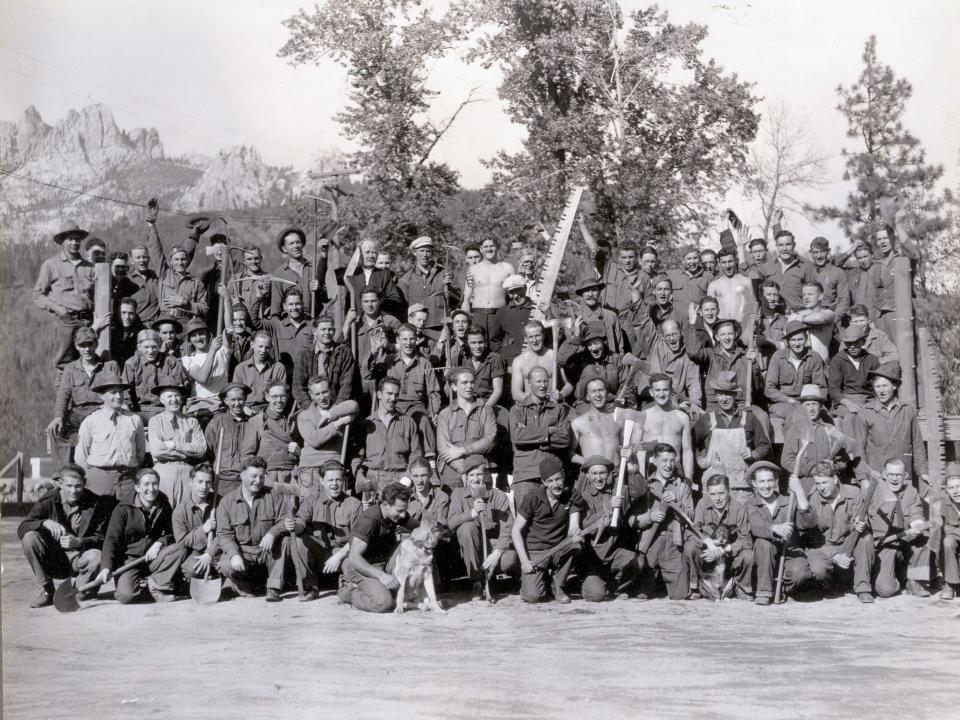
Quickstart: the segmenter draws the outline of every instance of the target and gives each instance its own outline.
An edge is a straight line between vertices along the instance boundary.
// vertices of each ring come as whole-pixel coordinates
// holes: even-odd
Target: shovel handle
[[[146,556],[142,556],[142,557],[134,559],[111,572],[111,577],[117,576],[145,562],[146,560]],[[78,592],[82,592],[99,587],[101,583],[95,580],[78,587]]]

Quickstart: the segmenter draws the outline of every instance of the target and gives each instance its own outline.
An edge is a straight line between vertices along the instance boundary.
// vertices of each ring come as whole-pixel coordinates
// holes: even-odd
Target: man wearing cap
[[[301,303],[308,308],[314,304],[319,310],[327,300],[326,283],[325,284],[329,240],[324,237],[320,238],[317,247],[317,267],[306,257],[304,250],[306,243],[306,234],[299,226],[289,226],[279,232],[276,239],[277,247],[284,256],[282,263],[272,274],[277,278],[292,282],[294,285],[271,281],[271,291],[268,314],[272,317],[279,317],[285,309],[285,293],[289,288],[294,287],[300,290]],[[252,285],[258,283],[250,281]]]
[[[399,480],[408,465],[410,458],[424,454],[421,436],[416,423],[412,418],[397,411],[397,403],[400,392],[400,380],[388,376],[378,381],[376,409],[364,420],[358,435],[360,450],[354,461],[354,474],[356,478],[356,491],[363,493],[379,493],[387,486]]]
[[[635,407],[637,402],[636,389],[636,382],[628,382],[635,374],[633,367],[625,364],[620,355],[611,351],[605,326],[598,322],[578,324],[577,331],[565,338],[558,350],[557,361],[564,369],[566,377],[575,385],[573,397],[580,402],[586,400],[587,383],[591,380],[597,378],[604,380],[607,387],[615,389],[624,388],[622,403],[628,407]]]
[[[160,340],[160,352],[165,355],[175,358],[179,362],[181,354],[181,348],[180,335],[184,328],[180,321],[169,315],[162,315],[151,325],[152,329],[158,333]]]
[[[344,279],[351,289],[350,295],[352,306],[355,314],[360,312],[362,307],[362,296],[368,288],[376,289],[383,312],[395,318],[401,318],[406,316],[407,301],[398,286],[393,271],[389,269],[380,269],[376,267],[379,245],[375,240],[367,238],[359,242],[360,263],[353,275]],[[366,308],[362,309],[366,314]]]
[[[662,324],[658,335],[649,354],[649,375],[664,373],[672,378],[673,400],[678,407],[687,411],[694,419],[703,412],[704,403],[699,368],[687,355],[680,323],[673,320],[667,320]]]
[[[149,419],[148,429],[149,445],[155,468],[160,478],[160,489],[171,502],[172,507],[178,506],[182,498],[189,494],[190,474],[192,467],[206,458],[207,448],[203,432],[196,418],[184,416],[185,388],[174,380],[161,378],[153,391],[165,409]]]
[[[475,323],[484,328],[493,343],[498,336],[494,319],[500,308],[507,306],[509,290],[522,288],[525,296],[527,284],[525,279],[517,274],[513,266],[508,262],[498,260],[499,246],[494,238],[485,238],[480,245],[482,260],[467,269],[462,305],[463,309],[471,313]],[[506,283],[507,278],[513,278],[510,289]],[[500,350],[495,344],[493,349]]]
[[[349,399],[335,403],[330,382],[326,377],[316,376],[308,382],[311,404],[296,414],[297,431],[303,442],[297,473],[301,498],[322,491],[322,468],[331,460],[340,460],[343,455],[345,431],[358,415],[359,405],[355,400]]]
[[[780,468],[773,463],[761,460],[752,464],[747,471],[747,476],[755,492],[755,496],[745,501],[753,544],[754,562],[756,576],[755,601],[756,605],[770,605],[773,601],[781,553],[786,553],[783,587],[783,597],[810,579],[810,569],[803,552],[798,546],[799,537],[796,531],[795,515],[790,515],[790,498],[779,493]],[[807,496],[798,477],[790,475],[789,489],[799,507],[807,507]]]
[[[219,391],[219,398],[226,408],[226,412],[218,413],[208,423],[204,433],[207,449],[207,458],[216,468],[219,454],[220,495],[225,495],[239,487],[243,456],[243,449],[248,417],[245,411],[246,400],[251,390],[245,384],[233,382],[226,385]],[[220,439],[222,431],[222,443]]]
[[[740,340],[741,330],[740,323],[733,319],[724,318],[717,320],[713,327],[714,341],[712,347],[705,346],[693,321],[689,323],[685,331],[685,343],[688,356],[704,370],[703,374],[707,383],[705,394],[706,409],[711,410],[717,407],[715,394],[708,381],[722,371],[732,371],[736,373],[739,390],[737,400],[739,405],[746,401],[745,389],[748,381],[752,383],[751,399],[758,397],[759,389],[763,387],[762,378],[757,363],[752,361],[756,355],[754,351],[746,349]]]
[[[880,364],[899,363],[899,350],[886,333],[873,325],[870,320],[868,308],[862,305],[854,305],[849,312],[849,326],[860,329],[865,334],[864,345],[864,350],[877,358]]]
[[[429,236],[420,236],[409,244],[415,258],[415,264],[398,279],[397,283],[406,301],[412,305],[420,304],[427,310],[430,324],[428,328],[436,335],[450,309],[459,306],[461,299],[459,290],[455,288],[453,275],[448,268],[443,267],[435,262],[435,243]]]
[[[778,255],[759,267],[764,279],[772,279],[778,283],[788,311],[803,307],[802,296],[802,283],[816,281],[816,273],[812,265],[800,258],[795,251],[795,240],[793,234],[788,230],[782,229],[774,235]]]
[[[546,455],[538,462],[538,481],[535,488],[523,495],[517,502],[517,515],[512,530],[512,540],[522,569],[520,598],[525,602],[535,603],[546,599],[549,587],[556,602],[567,605],[571,600],[562,589],[574,560],[579,553],[583,540],[580,533],[579,518],[583,508],[582,499],[578,493],[565,488],[564,469],[562,462],[556,456]],[[569,538],[571,542],[538,565],[533,564]]]
[[[872,385],[873,397],[867,400],[858,414],[854,426],[857,440],[863,449],[865,470],[876,478],[880,476],[885,459],[898,456],[904,460],[909,483],[916,486],[922,498],[926,500],[929,494],[939,494],[943,489],[929,485],[927,457],[915,409],[900,398],[898,392],[901,381],[901,370],[898,363],[881,364],[868,374]]]
[[[447,526],[456,535],[462,559],[471,583],[471,599],[480,599],[483,591],[482,575],[498,572],[516,575],[519,567],[517,554],[512,548],[512,529],[514,520],[507,495],[493,486],[486,459],[481,455],[475,454],[465,457],[461,463],[464,481],[452,490],[447,518]],[[487,547],[482,541],[486,529]]]
[[[54,589],[53,580],[78,576],[77,585],[84,585],[99,573],[101,549],[113,506],[113,498],[101,498],[85,487],[85,473],[78,465],[66,464],[57,471],[53,479],[58,482],[58,487],[45,494],[34,505],[26,518],[18,526],[17,533],[26,559],[33,573],[39,594],[30,602],[30,607],[37,608],[52,605]]]
[[[441,336],[441,332],[448,331],[448,322],[445,321],[443,331],[437,332],[436,328],[428,327],[429,310],[422,304],[416,303],[409,306],[407,310],[407,323],[415,328],[416,333],[415,342],[415,353],[433,362],[432,357],[432,347]]]
[[[223,341],[223,336],[217,336],[211,340],[211,333],[206,324],[199,318],[191,318],[188,322],[185,330],[188,346],[193,348],[193,352],[180,358],[181,363],[193,383],[192,390],[184,410],[185,414],[201,417],[207,417],[223,407],[218,396],[220,391],[229,381],[229,367],[230,351]]]
[[[753,494],[747,471],[747,465],[768,457],[771,448],[769,440],[762,426],[750,408],[741,408],[735,403],[739,389],[734,372],[722,372],[709,380],[717,400],[717,409],[703,414],[692,428],[698,465],[703,471],[703,482],[716,473],[728,477],[731,495],[737,501],[746,502]]]
[[[86,417],[80,424],[75,455],[75,462],[86,470],[87,488],[98,495],[113,496],[123,502],[131,502],[134,495],[134,475],[144,461],[145,443],[143,422],[139,415],[124,408],[124,396],[130,385],[114,373],[105,371],[90,389],[101,396],[101,407]]]
[[[263,410],[266,405],[266,392],[269,385],[276,384],[287,385],[288,381],[286,370],[280,362],[276,362],[272,356],[273,346],[273,338],[267,331],[259,330],[253,335],[251,343],[251,357],[237,365],[233,373],[232,382],[244,384],[251,389],[247,399],[248,414],[253,415]]]
[[[536,269],[536,253],[531,248],[521,248],[518,257],[516,268],[517,273],[526,280],[526,291],[528,296],[532,292],[537,282]]]
[[[768,409],[771,416],[784,420],[791,418],[799,403],[800,393],[804,385],[814,384],[825,388],[827,384],[827,377],[825,365],[820,355],[811,351],[807,345],[807,327],[802,321],[792,320],[787,325],[784,338],[787,346],[774,352],[768,364],[765,381],[765,394],[770,404]]]
[[[682,318],[688,313],[690,305],[699,306],[700,302],[707,294],[707,289],[710,279],[703,270],[698,248],[692,244],[683,246],[678,251],[682,264],[682,269],[671,269],[666,272],[671,282],[673,304]]]
[[[718,254],[718,263],[719,275],[709,283],[706,294],[718,300],[720,316],[726,318],[734,319],[742,325],[749,319],[754,317],[757,309],[753,283],[747,276],[739,272],[736,250],[729,248],[724,248]]]
[[[939,595],[940,600],[953,600],[960,586],[960,462],[948,462],[945,469],[944,496],[933,501],[930,506],[931,534],[929,545],[937,556],[937,561],[944,578],[944,583]]]
[[[93,318],[94,266],[80,255],[80,242],[90,233],[79,228],[75,222],[67,221],[53,237],[54,242],[61,246],[61,252],[56,256],[45,260],[41,266],[33,292],[33,300],[36,307],[56,315],[57,323],[55,331],[54,365],[57,372],[75,359],[74,336],[77,329],[89,325]]]
[[[160,313],[182,319],[193,317],[205,318],[210,304],[206,289],[200,281],[189,273],[187,269],[191,261],[195,242],[188,247],[174,245],[168,254],[164,248],[156,227],[158,208],[156,198],[149,200],[145,220],[148,230],[146,243],[151,263],[156,270],[158,281],[157,293]]]
[[[619,354],[624,351],[624,339],[617,314],[608,308],[601,305],[600,300],[601,292],[604,286],[603,281],[595,277],[588,277],[581,280],[575,290],[580,299],[575,317],[575,327],[579,328],[592,323],[598,324],[603,328],[607,345],[611,352]]]
[[[250,419],[244,434],[243,449],[244,463],[255,457],[265,459],[267,472],[264,481],[269,488],[279,484],[289,484],[293,478],[293,471],[298,462],[301,450],[300,438],[296,428],[296,413],[286,384],[282,382],[273,382],[268,385],[265,392],[266,406],[262,412]]]
[[[511,275],[504,279],[502,286],[507,298],[507,304],[498,308],[492,318],[486,317],[484,322],[477,322],[477,319],[485,315],[472,314],[475,323],[487,331],[491,349],[499,355],[508,365],[523,351],[524,335],[524,327],[529,320],[533,305],[532,300],[526,295],[526,284],[520,275]]]
[[[453,391],[454,399],[449,406],[441,410],[437,418],[437,466],[441,483],[451,489],[461,486],[463,474],[467,471],[463,463],[468,456],[491,454],[494,447],[497,433],[496,415],[494,409],[476,400],[475,391],[476,376],[472,368],[454,368],[448,375],[448,381]]]
[[[831,358],[828,375],[829,398],[832,405],[834,414],[845,433],[852,436],[854,432],[852,416],[859,413],[860,409],[872,396],[872,389],[868,374],[879,367],[878,359],[864,350],[866,334],[862,327],[850,325],[841,332],[841,350]]]
[[[82,421],[102,405],[102,399],[92,388],[106,372],[115,376],[120,373],[117,365],[113,360],[103,361],[97,353],[97,333],[88,327],[81,327],[76,330],[74,344],[79,357],[64,367],[57,391],[53,418],[47,427],[47,432],[56,443],[57,452],[64,463],[70,460],[71,448],[76,442],[78,429]]]
[[[599,520],[600,524],[595,533],[591,533],[591,541],[583,546],[579,560],[584,574],[581,591],[584,600],[588,602],[602,602],[612,593],[615,597],[625,595],[639,577],[642,569],[636,552],[627,547],[635,537],[628,523],[634,514],[633,507],[638,498],[631,496],[630,489],[625,483],[621,495],[614,495],[612,484],[614,464],[608,457],[594,455],[585,459],[582,466],[586,474],[586,482],[582,490],[583,510],[583,526],[587,527]],[[612,516],[617,511],[619,515],[617,527],[611,526]]]
[[[229,284],[236,273],[235,263],[229,249],[230,239],[225,230],[221,230],[212,234],[209,238],[209,252],[213,257],[213,264],[201,273],[199,277],[201,283],[207,291],[208,303],[208,309],[204,321],[211,333],[215,333],[217,328],[221,296],[220,288],[224,263],[226,263],[225,292],[229,293]],[[229,294],[223,297],[230,303]],[[206,222],[206,218],[201,218],[201,222]],[[188,220],[188,227],[193,227]]]
[[[823,295],[821,301],[822,306],[833,311],[837,317],[843,317],[850,308],[850,291],[846,273],[840,268],[830,262],[830,250],[829,241],[821,235],[812,240],[810,247],[810,254],[817,280],[823,288]]]
[[[186,386],[189,382],[189,377],[178,358],[161,352],[161,339],[159,333],[151,329],[145,329],[140,332],[137,339],[137,351],[124,365],[122,374],[124,382],[130,386],[129,394],[130,408],[139,413],[146,423],[149,418],[162,410],[158,397],[153,394],[153,389],[158,383],[161,377],[172,379],[178,384]]]

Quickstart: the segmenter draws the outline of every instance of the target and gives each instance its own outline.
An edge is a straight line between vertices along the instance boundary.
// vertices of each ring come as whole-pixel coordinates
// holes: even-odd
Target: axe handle
[[[115,577],[145,562],[146,560],[146,556],[142,556],[142,557],[134,559],[111,572],[111,577]],[[77,588],[78,592],[82,592],[99,587],[102,584],[95,580],[82,585]]]
[[[788,544],[788,540],[785,540],[779,563],[777,579],[774,596],[774,604],[780,603],[782,597],[783,587],[785,576],[786,552]],[[793,523],[793,516],[796,509],[796,497],[792,492],[788,506],[787,522]]]
[[[614,497],[620,497],[623,491],[623,487],[627,465],[627,458],[621,456],[617,480],[614,491]],[[625,420],[624,425],[624,433],[622,447],[625,448],[629,447],[632,439],[633,429],[634,424],[632,420]],[[610,528],[617,528],[620,514],[620,508],[613,508],[610,524]]]
[[[573,544],[573,539],[568,537],[547,551],[540,557],[536,561],[532,561],[532,564],[535,568],[540,566],[546,561],[561,551]],[[602,517],[585,527],[581,529],[581,536],[587,535],[591,532],[599,527],[602,521]]]

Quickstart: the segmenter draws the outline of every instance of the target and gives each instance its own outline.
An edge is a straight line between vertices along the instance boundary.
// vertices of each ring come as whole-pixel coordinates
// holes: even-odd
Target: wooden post
[[[906,403],[918,407],[916,371],[916,358],[913,322],[913,307],[912,288],[913,282],[910,261],[907,257],[900,256],[893,259],[892,263],[895,282],[895,320],[894,324],[896,337],[892,338],[898,348],[902,375],[902,382],[900,388],[900,398]]]
[[[23,453],[19,452],[17,457],[16,466],[16,500],[17,504],[23,504],[24,484]]]
[[[111,268],[109,263],[95,263],[95,272],[94,313],[94,319],[112,312],[112,285]],[[100,331],[98,340],[97,353],[106,359],[110,358],[111,330],[109,325]]]

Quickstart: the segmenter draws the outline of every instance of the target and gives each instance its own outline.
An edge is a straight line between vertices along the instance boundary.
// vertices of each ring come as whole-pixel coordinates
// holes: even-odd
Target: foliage
[[[936,348],[943,404],[943,414],[948,415],[960,415],[960,305],[955,294],[940,294],[928,293],[925,298],[917,298],[916,303],[915,314],[917,318],[922,318],[922,324],[929,328],[930,336]]]

